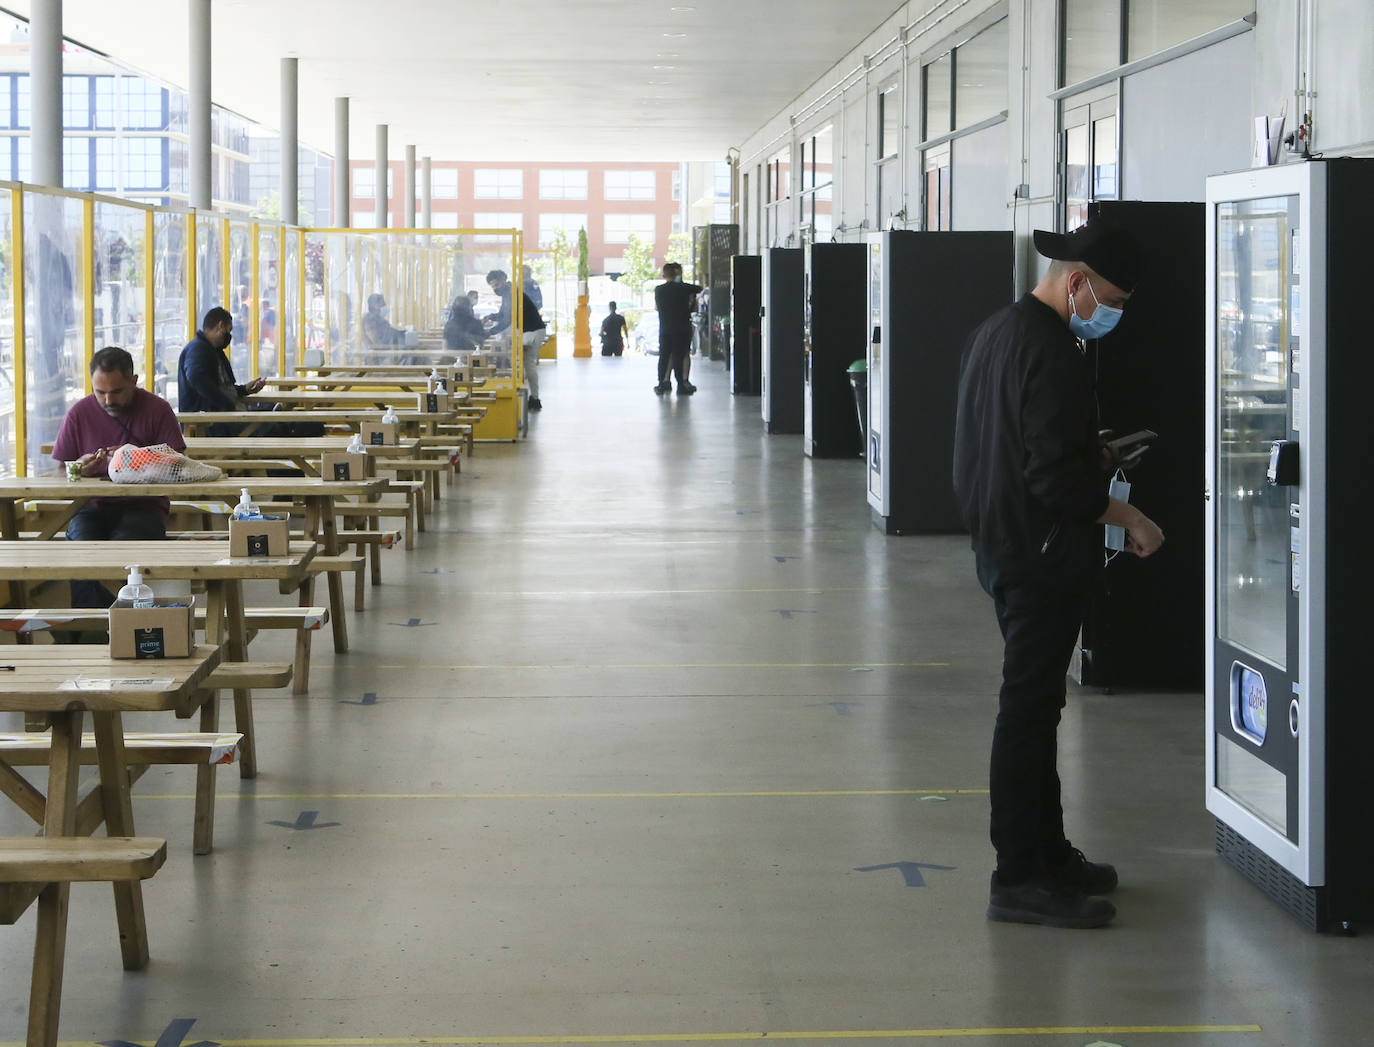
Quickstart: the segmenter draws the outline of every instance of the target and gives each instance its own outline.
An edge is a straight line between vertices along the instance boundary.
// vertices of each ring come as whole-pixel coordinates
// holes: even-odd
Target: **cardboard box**
[[[375,463],[371,455],[351,453],[340,451],[329,451],[322,455],[320,474],[321,478],[327,480],[358,480],[370,478],[375,475]]]
[[[134,608],[125,601],[117,601],[109,610],[110,657],[118,659],[155,659],[188,657],[195,647],[194,598],[189,596],[156,598],[152,608]]]
[[[275,557],[288,555],[289,519],[285,516],[275,519],[245,520],[231,519],[229,523],[230,557]]]
[[[418,393],[417,409],[422,412],[429,413],[446,413],[452,410],[452,397],[448,392],[436,393],[426,393]]]
[[[361,440],[364,445],[379,446],[398,445],[400,436],[400,423],[363,422],[361,426]]]

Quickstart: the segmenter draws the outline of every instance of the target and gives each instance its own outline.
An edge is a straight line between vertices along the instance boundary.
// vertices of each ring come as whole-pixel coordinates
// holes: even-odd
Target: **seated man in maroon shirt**
[[[95,353],[90,364],[93,393],[74,404],[63,420],[51,456],[60,463],[79,462],[83,476],[100,477],[106,476],[111,451],[124,444],[143,446],[166,444],[180,451],[186,448],[174,411],[164,399],[138,387],[132,356],[123,348],[107,347]],[[118,498],[91,499],[66,525],[67,540],[140,540],[165,538],[170,502],[165,498]],[[74,607],[108,607],[114,599],[99,581],[72,582],[72,598]]]

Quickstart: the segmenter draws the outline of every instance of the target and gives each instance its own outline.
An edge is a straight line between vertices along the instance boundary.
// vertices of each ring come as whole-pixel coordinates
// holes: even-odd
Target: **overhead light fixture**
[[[662,34],[665,38],[670,38],[677,39],[684,38],[688,35],[683,32],[666,32]]]
[[[664,52],[655,54],[657,59],[675,59],[681,57],[680,53],[676,52]]]
[[[691,13],[696,11],[695,6],[673,6],[669,9],[675,13]]]
[[[672,71],[676,69],[676,66],[672,65],[655,65],[651,68],[656,71]]]

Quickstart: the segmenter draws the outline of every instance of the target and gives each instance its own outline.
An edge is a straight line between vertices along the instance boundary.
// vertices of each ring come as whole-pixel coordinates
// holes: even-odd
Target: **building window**
[[[63,80],[63,125],[65,129],[90,129],[92,110],[90,77],[82,75],[64,75]]]
[[[475,186],[473,195],[478,199],[523,199],[523,172],[519,169],[476,169],[474,173]]]
[[[374,168],[357,167],[353,169],[353,197],[363,199],[371,199],[375,197],[376,182]]]
[[[587,213],[540,213],[539,218],[539,244],[544,247],[552,243],[556,232],[561,229],[571,243],[577,242],[579,232],[587,226]]]
[[[1063,168],[1062,194],[1064,202],[1064,230],[1070,231],[1086,222],[1089,202],[1096,200],[1119,198],[1118,169],[1118,127],[1115,91],[1086,103],[1066,103],[1062,136]]]
[[[477,212],[474,217],[474,228],[481,229],[508,229],[523,230],[523,214],[516,212]],[[501,242],[510,243],[510,236],[506,234],[479,235],[475,239],[485,242]]]
[[[682,232],[682,217],[680,213],[674,213],[672,217],[671,232],[675,234]]]
[[[791,195],[790,162],[790,150],[777,154],[768,164],[768,182],[767,186],[768,202],[772,203],[785,199]]]
[[[609,200],[656,200],[656,176],[654,171],[606,171],[604,177],[604,199]]]
[[[433,228],[456,229],[459,227],[459,214],[455,211],[437,211],[432,214]]]
[[[828,237],[833,229],[832,215],[833,171],[833,125],[827,125],[814,132],[802,141],[802,156],[804,193],[801,204],[800,223],[813,229],[813,239],[820,239],[822,235]]]
[[[953,130],[953,92],[954,52],[951,51],[925,66],[923,71],[924,79],[923,96],[925,105],[922,139],[927,140],[947,134]]]
[[[923,189],[925,204],[925,221],[924,228],[928,231],[946,231],[952,228],[950,160],[951,151],[948,143],[940,147],[926,151],[924,159],[924,180]]]
[[[157,138],[130,138],[124,140],[125,187],[133,190],[161,189],[167,186],[165,140]]]
[[[99,129],[113,129],[115,125],[115,78],[111,76],[94,76],[95,100],[94,126]]]
[[[680,168],[672,171],[671,190],[671,199],[676,202],[681,201],[682,185],[682,172]]]
[[[1068,86],[1108,71],[1126,62],[1143,58],[1232,22],[1255,11],[1255,0],[1123,0],[1119,3],[1106,4],[1098,0],[1063,0],[1063,67],[1061,85]]]
[[[901,100],[897,84],[882,91],[878,97],[878,125],[879,131],[878,154],[879,159],[897,155],[900,145],[901,115]]]
[[[1006,111],[1008,104],[1009,19],[1002,18],[956,48],[957,80],[954,89],[954,130],[968,127]]]
[[[110,137],[96,137],[95,142],[95,173],[94,188],[98,191],[102,190],[111,191],[116,189],[115,150],[114,152],[115,140]]]
[[[431,168],[431,190],[433,199],[458,199],[458,169],[451,168],[435,169]]]
[[[30,78],[26,73],[15,77],[14,82],[16,95],[13,126],[18,129],[30,128],[31,102],[31,89]],[[24,177],[28,177],[27,172]]]
[[[555,169],[539,171],[540,186],[539,193],[541,199],[561,199],[586,200],[588,193],[588,172],[584,170],[570,170]]]
[[[90,155],[91,138],[84,137],[63,137],[63,183],[65,188],[84,191],[88,191],[93,188],[91,184]]]
[[[14,90],[14,76],[0,74],[0,128],[7,129],[13,125],[12,110]]]
[[[606,214],[604,222],[604,243],[628,243],[632,234],[651,244],[656,241],[656,216],[651,214]]]
[[[162,130],[167,128],[167,92],[160,85],[139,77],[121,77],[124,93],[124,126],[129,129],[148,130]]]

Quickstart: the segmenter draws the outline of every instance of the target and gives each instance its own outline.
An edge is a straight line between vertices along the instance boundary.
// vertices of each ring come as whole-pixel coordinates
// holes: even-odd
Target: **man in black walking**
[[[700,285],[682,282],[682,265],[668,261],[663,267],[664,282],[656,287],[654,292],[656,308],[659,316],[659,346],[658,383],[653,391],[660,396],[673,390],[668,378],[670,371],[676,376],[678,395],[692,395],[697,388],[687,380],[687,355],[690,348],[693,330],[692,319],[692,298],[703,290]]]

